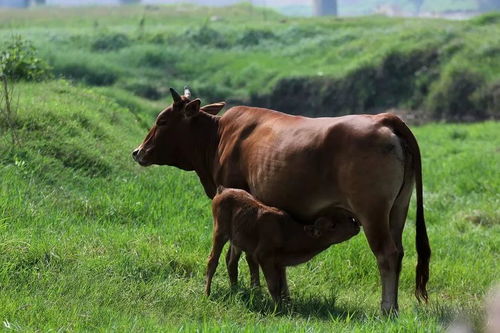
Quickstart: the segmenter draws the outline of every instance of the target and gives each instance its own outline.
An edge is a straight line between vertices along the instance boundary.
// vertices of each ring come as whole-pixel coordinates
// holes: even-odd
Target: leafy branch
[[[38,81],[49,77],[50,73],[48,65],[38,57],[37,51],[31,42],[22,38],[21,36],[15,35],[5,44],[4,48],[0,50],[0,125],[10,131],[13,145],[18,143],[18,137],[16,130],[18,99],[16,103],[13,103],[15,87],[15,83],[21,80],[30,81]]]

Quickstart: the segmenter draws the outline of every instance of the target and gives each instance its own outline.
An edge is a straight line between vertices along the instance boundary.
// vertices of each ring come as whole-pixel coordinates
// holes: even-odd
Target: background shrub
[[[118,78],[122,75],[122,70],[113,63],[101,57],[80,52],[78,53],[73,53],[62,56],[59,55],[53,56],[50,60],[54,68],[54,73],[74,81],[81,81],[87,84],[97,86],[110,85],[116,82]]]
[[[40,80],[50,76],[49,68],[46,62],[39,58],[37,50],[29,40],[24,39],[18,35],[14,35],[0,50],[0,76],[5,76],[9,79],[14,80]]]
[[[480,93],[484,84],[484,80],[482,76],[467,69],[456,68],[445,74],[429,96],[427,105],[434,118],[439,119],[445,119],[453,121],[480,119],[486,118],[487,113],[482,102],[478,103],[478,99],[481,99]]]
[[[124,86],[125,89],[133,93],[138,96],[153,100],[157,100],[161,98],[162,94],[161,88],[157,86],[153,80],[142,79],[141,78],[137,79],[130,82],[127,82]]]
[[[91,44],[91,51],[109,51],[118,50],[123,48],[129,46],[131,41],[128,36],[122,33],[115,33],[111,34],[102,34],[96,37],[96,38]]]
[[[239,38],[237,42],[239,45],[246,46],[251,46],[258,45],[261,41],[269,39],[274,39],[277,37],[270,31],[266,30],[262,30],[250,29],[251,30],[244,31],[240,38]]]
[[[188,30],[185,37],[190,41],[195,44],[207,46],[211,46],[217,48],[225,48],[229,46],[229,43],[225,36],[219,31],[212,28],[207,25],[204,25],[197,28]]]

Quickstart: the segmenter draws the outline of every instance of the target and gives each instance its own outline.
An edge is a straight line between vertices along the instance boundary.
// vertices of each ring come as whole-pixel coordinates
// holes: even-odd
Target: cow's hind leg
[[[372,214],[366,217],[360,217],[361,222],[370,247],[376,258],[380,274],[382,287],[382,294],[381,309],[384,314],[397,314],[398,308],[397,295],[398,297],[398,282],[400,266],[402,255],[394,240],[390,229],[389,216],[389,211],[377,214]]]
[[[397,272],[396,289],[396,294],[398,291],[399,277],[400,275],[404,253],[404,249],[402,241],[402,236],[408,211],[410,199],[412,194],[414,180],[410,171],[406,169],[405,174],[405,179],[404,184],[390,211],[390,229],[391,235],[398,252],[398,259],[396,268]]]

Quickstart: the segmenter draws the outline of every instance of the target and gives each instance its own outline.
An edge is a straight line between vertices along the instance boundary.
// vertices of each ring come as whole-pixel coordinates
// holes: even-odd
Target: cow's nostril
[[[132,156],[135,158],[137,155],[139,151],[139,149],[136,149],[132,152]]]

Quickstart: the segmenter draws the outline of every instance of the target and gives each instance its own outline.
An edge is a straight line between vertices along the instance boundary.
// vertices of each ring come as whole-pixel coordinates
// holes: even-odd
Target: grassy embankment
[[[482,315],[482,298],[499,274],[500,227],[498,223],[499,187],[498,169],[499,125],[493,122],[471,125],[430,125],[415,129],[423,150],[425,193],[428,229],[433,250],[430,287],[431,303],[427,306],[418,306],[413,296],[415,255],[413,212],[409,219],[404,238],[407,250],[401,280],[401,317],[393,321],[378,317],[379,285],[375,261],[362,235],[326,251],[309,263],[289,270],[293,306],[282,314],[274,314],[267,294],[248,290],[247,268],[242,264],[244,287],[234,294],[230,293],[223,264],[216,275],[214,296],[209,299],[203,296],[203,277],[206,257],[210,246],[211,222],[209,204],[195,175],[170,168],[152,167],[144,170],[131,162],[130,151],[142,138],[145,132],[133,115],[93,90],[72,87],[64,82],[20,85],[19,144],[14,149],[2,141],[0,167],[0,300],[0,318],[10,327],[37,329],[81,329],[102,328],[124,330],[162,330],[175,327],[216,329],[220,327],[286,331],[311,327],[320,330],[354,328],[360,331],[381,330],[438,330],[459,312],[478,322]]]
[[[423,19],[391,19],[382,17],[348,18],[287,18],[274,13],[242,5],[223,9],[212,9],[200,7],[148,7],[69,9],[41,9],[0,12],[0,38],[15,32],[34,40],[57,74],[92,85],[111,86],[154,100],[164,98],[170,86],[181,87],[188,83],[200,97],[213,101],[221,99],[262,105],[294,113],[331,115],[358,112],[371,112],[393,107],[423,111],[418,114],[426,118],[445,119],[498,117],[500,86],[500,15],[490,14],[464,22]]]
[[[499,276],[499,125],[495,121],[472,125],[429,125],[415,129],[423,152],[426,216],[433,255],[431,262],[430,305],[418,305],[414,297],[415,238],[413,205],[403,239],[407,251],[403,264],[400,293],[401,316],[393,321],[379,316],[378,302],[380,291],[375,261],[362,234],[350,241],[331,248],[307,264],[288,270],[294,305],[276,314],[266,292],[248,290],[248,272],[242,261],[242,288],[231,294],[223,264],[215,277],[214,296],[208,299],[202,295],[205,260],[210,247],[211,221],[209,204],[195,175],[172,168],[151,167],[144,170],[131,161],[130,152],[142,139],[158,103],[127,96],[127,80],[134,81],[144,73],[146,83],[155,82],[151,73],[160,71],[158,66],[147,71],[139,62],[120,62],[120,56],[136,48],[139,59],[143,48],[149,48],[135,40],[127,47],[105,53],[80,49],[82,56],[71,48],[73,38],[93,38],[99,34],[92,27],[93,19],[82,18],[75,24],[88,25],[88,31],[61,34],[72,18],[67,12],[56,22],[36,11],[24,23],[19,17],[11,22],[12,30],[2,29],[4,36],[13,31],[38,41],[59,73],[62,63],[74,61],[78,66],[114,66],[121,73],[110,87],[89,88],[60,81],[18,84],[19,113],[16,126],[20,143],[10,146],[3,126],[0,139],[0,316],[5,327],[32,330],[67,329],[67,330],[114,329],[119,331],[161,331],[182,328],[190,332],[196,328],[217,331],[221,329],[322,331],[439,331],[457,315],[468,317],[479,326],[482,319],[483,295]],[[136,9],[121,9],[120,18],[111,14],[105,16],[114,29],[136,36],[135,26],[127,25],[126,10],[131,10],[128,23],[138,21]],[[186,73],[164,77],[160,88],[170,77],[177,86],[189,69],[202,72],[222,49],[207,47],[207,65],[199,67],[184,62]],[[173,24],[163,27],[159,13],[156,33],[172,35],[189,18],[172,15]],[[180,57],[181,61],[190,48],[180,45],[160,49]],[[324,24],[360,24],[379,21],[387,25],[390,20],[372,18]],[[213,67],[220,76],[238,61],[229,56],[221,69]],[[219,29],[231,29],[229,16]],[[67,36],[67,49],[58,44]],[[431,20],[429,24],[456,24]],[[270,22],[250,23],[265,27]],[[43,44],[51,38],[44,31],[49,31],[53,42]]]

